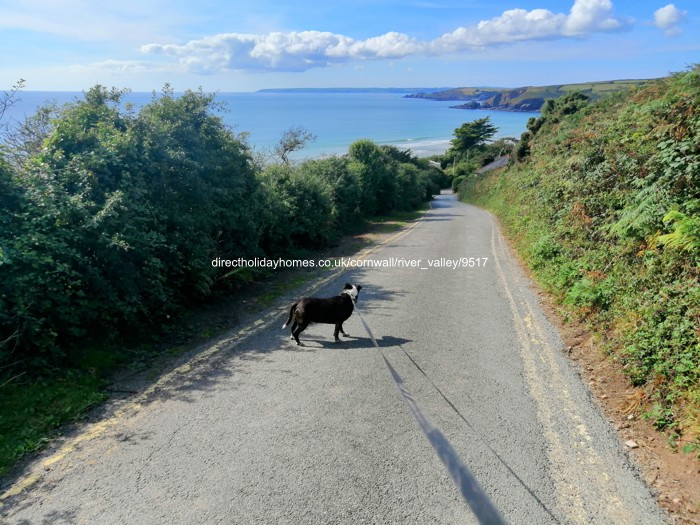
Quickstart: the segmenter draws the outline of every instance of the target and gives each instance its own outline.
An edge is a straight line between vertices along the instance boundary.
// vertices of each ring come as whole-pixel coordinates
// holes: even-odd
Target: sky
[[[96,84],[149,92],[169,84],[177,91],[202,87],[205,91],[248,92],[266,88],[313,87],[447,87],[480,86],[513,87],[621,79],[644,79],[665,76],[700,63],[700,1],[696,0],[533,0],[494,1],[480,0],[196,0],[0,0],[0,89],[7,90],[22,78],[28,91],[84,91]]]

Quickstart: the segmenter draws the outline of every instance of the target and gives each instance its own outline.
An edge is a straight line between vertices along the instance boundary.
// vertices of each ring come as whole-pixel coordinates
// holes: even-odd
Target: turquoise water
[[[527,119],[536,114],[528,113],[452,109],[448,106],[459,103],[404,98],[402,94],[380,93],[223,93],[217,95],[217,100],[224,103],[228,110],[220,115],[236,132],[248,134],[248,142],[257,150],[272,148],[283,132],[291,127],[302,126],[318,137],[295,158],[316,157],[326,154],[345,153],[349,144],[360,138],[370,139],[380,144],[387,144],[410,150],[416,155],[425,156],[443,152],[449,145],[453,130],[463,123],[488,116],[499,129],[498,136],[510,136],[518,138],[525,129]],[[40,104],[50,99],[61,104],[82,96],[78,93],[38,92],[27,92],[20,95],[21,100],[10,108],[5,115],[4,121],[21,119],[33,113]],[[139,106],[151,100],[152,94],[132,93],[125,99]]]

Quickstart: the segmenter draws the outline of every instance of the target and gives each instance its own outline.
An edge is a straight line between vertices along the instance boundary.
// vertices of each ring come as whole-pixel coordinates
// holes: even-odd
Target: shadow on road
[[[431,212],[423,217],[422,221],[439,220],[448,220],[444,218],[451,218],[461,216],[464,214],[456,213],[435,212]]]
[[[289,339],[289,329],[282,330],[278,329],[288,316],[289,303],[278,305],[279,317],[268,323],[257,334],[238,340],[224,337],[208,342],[187,362],[162,375],[148,393],[139,403],[144,404],[157,400],[176,400],[188,403],[196,402],[201,392],[213,392],[219,384],[239,373],[245,373],[246,362],[269,360],[272,353],[280,350],[304,353],[311,353],[326,350],[353,350],[374,348],[371,339],[358,327],[350,337],[341,339],[339,343],[333,342],[333,325],[324,325],[328,331],[327,336],[316,333],[305,336],[306,332],[300,336],[305,346],[298,346]],[[375,286],[363,288],[357,305],[365,316],[374,317],[391,316],[394,309],[393,300],[407,293]],[[311,295],[318,297],[328,297],[338,294],[346,282],[362,284],[366,269],[359,268],[346,271]],[[379,337],[375,336],[380,347],[388,348],[409,342],[409,340],[385,335]]]
[[[324,349],[344,350],[363,349],[374,348],[374,345],[368,336],[356,336],[351,336],[343,339],[338,343],[334,342],[332,336],[329,338],[302,338],[304,346],[300,347],[294,342],[290,340],[288,348],[280,348],[283,350],[303,352],[312,352]],[[401,345],[412,341],[412,340],[390,336],[384,336],[376,339],[381,348],[389,348]]]

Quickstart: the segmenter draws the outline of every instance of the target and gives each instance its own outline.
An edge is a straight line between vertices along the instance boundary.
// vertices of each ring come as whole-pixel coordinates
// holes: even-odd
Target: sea
[[[249,93],[217,93],[216,100],[226,108],[218,113],[225,123],[237,133],[245,133],[249,144],[254,150],[264,153],[272,150],[283,132],[293,127],[302,127],[314,135],[315,139],[294,155],[295,160],[347,153],[348,145],[359,139],[369,139],[379,144],[391,145],[411,151],[415,156],[424,157],[442,153],[448,148],[454,129],[464,123],[488,116],[498,130],[496,137],[518,137],[525,131],[527,120],[538,113],[454,109],[450,107],[460,102],[438,101],[405,97],[405,93],[369,92],[266,91]],[[1,123],[18,122],[35,113],[37,108],[47,102],[53,102],[60,105],[81,99],[83,95],[77,92],[20,92],[16,102],[6,110]],[[133,104],[137,108],[152,101],[153,93],[131,93],[124,96],[124,101]]]

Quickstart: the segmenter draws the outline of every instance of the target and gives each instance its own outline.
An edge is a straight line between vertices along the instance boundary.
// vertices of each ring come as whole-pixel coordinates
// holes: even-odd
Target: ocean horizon
[[[526,129],[527,119],[540,113],[511,112],[488,110],[466,110],[449,108],[459,102],[405,98],[408,89],[395,92],[382,88],[362,90],[264,90],[246,93],[216,93],[216,100],[225,107],[217,113],[229,127],[239,134],[245,133],[247,142],[255,151],[263,153],[272,150],[285,130],[300,126],[312,133],[317,138],[293,156],[294,160],[346,153],[349,145],[358,139],[369,139],[379,144],[408,149],[417,156],[424,157],[442,153],[448,148],[454,129],[464,123],[488,116],[498,130],[496,137],[519,137]],[[20,121],[34,114],[41,105],[52,102],[60,105],[81,99],[83,92],[26,91],[18,94],[18,100],[8,108],[3,119],[4,123]],[[125,95],[123,101],[140,107],[153,100],[153,93],[130,92]]]

